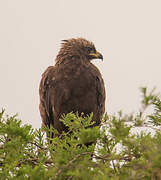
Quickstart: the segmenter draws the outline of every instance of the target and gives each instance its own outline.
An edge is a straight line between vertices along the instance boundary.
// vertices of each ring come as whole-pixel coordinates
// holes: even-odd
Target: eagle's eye
[[[88,47],[88,53],[96,53],[96,50],[94,48],[90,47]]]

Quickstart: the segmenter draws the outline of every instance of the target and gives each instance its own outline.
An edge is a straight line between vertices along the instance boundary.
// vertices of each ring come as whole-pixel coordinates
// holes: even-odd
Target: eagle
[[[100,125],[102,116],[105,110],[105,91],[104,82],[101,73],[95,65],[90,62],[94,59],[99,59],[103,60],[102,54],[97,51],[93,43],[83,38],[71,38],[73,39],[63,40],[59,53],[56,57],[56,61],[54,66],[49,66],[42,75],[39,90],[40,99],[40,103],[39,107],[42,120],[42,125],[49,128],[52,126],[60,135],[63,131],[67,132],[68,128],[60,121],[61,116],[70,112],[87,115],[93,114],[93,118],[94,126]],[[53,135],[53,137],[58,135]]]

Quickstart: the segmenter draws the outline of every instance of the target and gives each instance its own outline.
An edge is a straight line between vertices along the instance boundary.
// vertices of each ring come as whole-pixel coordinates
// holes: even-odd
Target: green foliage
[[[61,121],[69,128],[69,132],[65,133],[58,137],[46,139],[45,132],[41,129],[35,130],[29,125],[22,125],[21,121],[15,116],[5,116],[3,109],[0,115],[0,179],[4,180],[8,179],[25,180],[25,179],[38,180],[58,179],[62,180],[66,179],[81,180],[91,179],[98,180],[120,180],[152,179],[161,180],[161,134],[160,130],[161,122],[161,101],[158,95],[154,94],[154,89],[148,95],[146,87],[141,89],[143,98],[141,110],[137,114],[124,115],[121,111],[116,115],[111,116],[106,114],[103,119],[101,128],[97,127],[87,128],[93,125],[92,118],[94,116],[84,117],[83,113],[80,117],[76,114],[70,113],[62,117]],[[155,130],[155,134],[142,132],[138,134],[133,134],[132,130],[139,127],[149,128]],[[146,109],[150,107],[153,108],[153,113],[146,115]],[[52,129],[45,131],[53,131]]]

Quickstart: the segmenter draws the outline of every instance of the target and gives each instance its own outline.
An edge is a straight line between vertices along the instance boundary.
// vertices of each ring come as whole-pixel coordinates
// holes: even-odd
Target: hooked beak
[[[88,55],[92,58],[90,59],[99,59],[103,60],[103,58],[102,54],[97,51],[95,52],[97,53],[91,53]]]

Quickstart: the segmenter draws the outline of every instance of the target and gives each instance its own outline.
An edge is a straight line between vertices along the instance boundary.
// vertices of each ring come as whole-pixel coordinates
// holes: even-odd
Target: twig
[[[113,158],[111,161],[112,161],[112,165],[114,169],[115,173],[117,173],[116,167],[115,166]],[[107,145],[107,147],[109,154],[111,153],[109,147]]]
[[[82,153],[81,153],[77,155],[71,160],[67,163],[69,164],[64,165],[61,169],[60,168],[54,179],[56,179],[62,172],[65,168],[71,165],[73,165],[71,164],[83,155],[89,155],[87,154],[91,155],[94,153],[88,152],[84,152]]]
[[[43,150],[49,150],[46,148],[42,147],[35,142],[28,142],[33,145],[34,145],[39,148]]]

